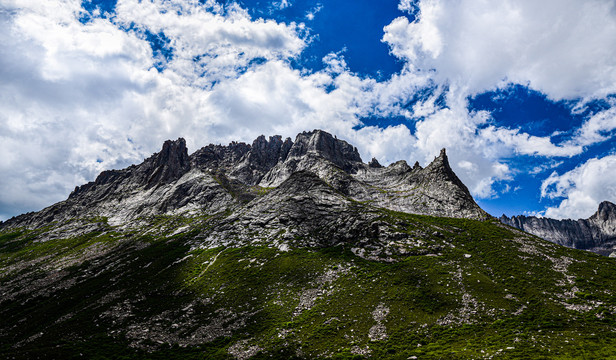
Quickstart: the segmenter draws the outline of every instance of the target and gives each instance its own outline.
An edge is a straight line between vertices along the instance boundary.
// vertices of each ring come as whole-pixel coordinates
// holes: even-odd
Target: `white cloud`
[[[212,101],[224,88],[215,93],[211,91],[211,83],[227,79],[234,80],[243,72],[249,74],[270,72],[272,78],[278,76],[271,67],[248,66],[251,60],[259,57],[276,64],[300,53],[305,45],[298,25],[251,19],[238,7],[223,9],[210,2],[208,13],[195,2],[154,2],[118,1],[116,20],[120,24],[134,15],[137,31],[124,31],[107,19],[95,18],[84,25],[78,20],[82,12],[81,1],[39,1],[14,0],[0,5],[0,45],[4,50],[0,56],[0,150],[5,155],[0,163],[3,180],[0,184],[0,219],[17,211],[33,210],[65,198],[74,186],[93,179],[100,170],[123,167],[139,161],[158,149],[165,139],[186,136],[193,151],[211,141],[219,141],[224,137],[216,133],[217,128],[226,127],[234,130],[223,138],[250,140],[259,134],[259,124],[250,124],[243,135],[240,127],[231,126],[236,119],[223,116],[228,110],[254,100],[239,97],[236,104]],[[153,33],[165,32],[174,48],[174,56],[162,73],[155,69],[152,49],[141,33],[145,28]],[[263,108],[274,108],[287,102],[273,96],[271,100],[279,103],[262,104]],[[195,55],[210,57],[212,61],[191,61]],[[180,6],[187,15],[179,16],[174,8]],[[291,80],[291,87],[300,76],[296,74]],[[287,111],[278,109],[271,112],[283,114]],[[283,122],[284,117],[275,120]]]
[[[321,4],[317,4],[317,5],[306,13],[305,18],[309,21],[315,20],[314,19],[317,13],[321,11],[323,7]]]
[[[170,39],[170,45],[173,49],[173,60],[167,64],[167,68],[197,85],[207,87],[213,82],[235,77],[238,71],[244,69],[255,59],[271,60],[292,58],[300,54],[305,46],[305,41],[298,35],[304,25],[278,23],[272,20],[251,19],[247,12],[236,5],[228,7],[224,13],[221,8],[212,9],[199,4],[180,0],[172,1],[155,0],[149,1],[119,0],[116,7],[116,22],[128,26],[135,23],[138,29],[147,30],[154,34],[163,33]]]
[[[273,6],[280,10],[284,9],[291,6],[292,4],[293,3],[289,0],[279,0],[281,1],[277,1],[273,2]]]
[[[555,161],[553,160],[535,167],[527,173],[531,175],[537,175],[553,169],[558,167],[563,164],[564,164],[564,161]]]
[[[367,162],[373,157],[377,158],[380,163],[388,165],[393,162],[403,159],[415,161],[415,150],[414,148],[416,139],[405,125],[398,125],[385,128],[380,128],[371,126],[362,128],[356,131],[349,128],[341,129],[342,136],[337,136],[349,141],[358,148],[363,160]],[[387,147],[382,145],[387,143]]]
[[[612,133],[616,128],[616,101],[610,101],[612,107],[606,110],[604,110],[593,115],[583,123],[581,127],[576,132],[575,136],[565,144],[568,146],[586,146],[602,142],[609,139],[613,135]]]
[[[525,84],[548,95],[553,99],[602,97],[616,91],[616,69],[614,62],[616,50],[612,43],[616,37],[616,14],[614,2],[609,0],[580,1],[576,0],[507,0],[499,1],[467,0],[457,1],[435,0],[421,0],[419,4],[418,20],[410,24],[406,17],[400,17],[386,27],[383,40],[389,44],[394,55],[410,62],[418,69],[436,69],[436,76],[439,80],[468,85],[468,94],[474,94],[509,82]],[[401,1],[400,6],[406,10],[407,2]]]
[[[596,212],[599,203],[605,200],[616,202],[616,184],[614,180],[616,176],[616,155],[609,155],[602,158],[593,158],[572,170],[561,175],[554,172],[542,183],[541,190],[542,197],[551,198],[565,198],[555,207],[548,207],[545,212],[546,217],[559,218],[586,218]]]
[[[346,62],[343,56],[339,53],[329,53],[321,60],[326,66],[327,71],[334,74],[340,74],[346,71],[348,71],[348,67]]]
[[[574,155],[580,154],[583,150],[582,146],[576,145],[565,146],[552,144],[550,137],[539,137],[520,132],[519,130],[500,128],[491,125],[479,130],[481,137],[487,140],[496,146],[501,145],[507,148],[512,149],[515,153],[525,155],[536,155],[554,157],[554,156],[563,157],[570,157]]]
[[[411,0],[400,0],[400,2],[398,5],[398,9],[401,11],[411,13],[413,12],[414,8],[413,6],[415,2]]]

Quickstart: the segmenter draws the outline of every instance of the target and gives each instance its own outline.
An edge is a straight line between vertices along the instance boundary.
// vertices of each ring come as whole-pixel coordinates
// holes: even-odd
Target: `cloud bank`
[[[574,219],[587,218],[597,211],[597,205],[604,200],[612,200],[616,199],[616,165],[616,155],[611,155],[601,158],[594,158],[589,160],[572,170],[560,175],[554,172],[542,183],[541,190],[542,197],[553,198],[565,198],[556,206],[547,208],[544,215],[548,217],[559,218],[570,218]]]
[[[407,61],[417,68],[437,70],[436,78],[440,81],[464,85],[466,92],[471,95],[509,83],[525,84],[555,99],[568,99],[602,97],[616,92],[616,69],[613,64],[616,53],[613,41],[616,36],[616,3],[609,0],[578,1],[574,0],[508,0],[491,2],[482,0],[447,1],[441,0],[421,0],[419,4],[418,20],[412,23],[405,17],[399,17],[386,27],[383,40],[389,44],[394,55]],[[409,1],[402,0],[400,8],[410,9]]]

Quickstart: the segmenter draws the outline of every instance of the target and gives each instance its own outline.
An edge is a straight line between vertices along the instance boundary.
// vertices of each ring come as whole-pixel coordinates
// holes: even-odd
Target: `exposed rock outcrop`
[[[570,220],[572,219],[560,220],[530,216],[514,216],[510,218],[504,215],[499,219],[504,223],[558,244],[573,248],[589,250],[604,255],[608,255],[613,252],[616,245],[616,205],[607,201],[603,201],[599,206],[597,212],[587,219]]]
[[[213,171],[219,169],[227,172],[231,171],[250,150],[251,146],[248,144],[241,142],[232,142],[227,146],[211,144],[204,147],[198,150],[190,156],[191,162],[191,166],[195,168],[199,168],[203,170],[211,170]]]
[[[290,148],[287,155],[284,160],[277,163],[263,178],[258,185],[265,187],[274,187],[279,185],[297,171],[308,170],[318,175],[326,180],[332,176],[334,171],[339,171],[349,174],[353,174],[359,169],[365,166],[356,148],[344,141],[336,138],[330,134],[321,130],[309,131],[298,134],[295,141]]]
[[[262,134],[253,142],[249,152],[245,154],[234,169],[230,173],[231,176],[248,185],[256,185],[267,172],[280,162],[285,161],[292,146],[291,138],[287,138],[283,143],[281,136],[274,136],[269,138],[269,142]]]

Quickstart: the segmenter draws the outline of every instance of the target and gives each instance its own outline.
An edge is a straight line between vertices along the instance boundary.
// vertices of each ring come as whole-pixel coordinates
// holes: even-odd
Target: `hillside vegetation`
[[[615,264],[612,259],[555,245],[499,224],[496,220],[483,221],[414,215],[375,209],[373,225],[386,226],[403,241],[389,243],[379,255],[370,255],[370,245],[360,249],[350,241],[331,247],[301,246],[283,249],[264,241],[260,246],[220,246],[211,248],[199,246],[200,238],[220,218],[209,216],[182,217],[164,216],[152,218],[142,229],[126,231],[109,226],[104,218],[80,221],[96,224],[97,231],[74,237],[36,242],[39,235],[61,228],[60,223],[35,231],[20,230],[2,233],[0,240],[1,291],[0,314],[0,355],[4,358],[158,358],[203,359],[376,358],[380,359],[437,358],[607,358],[616,352]]]

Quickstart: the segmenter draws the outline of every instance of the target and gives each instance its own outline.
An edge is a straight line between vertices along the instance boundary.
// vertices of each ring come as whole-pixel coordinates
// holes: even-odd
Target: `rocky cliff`
[[[499,219],[504,223],[558,244],[573,248],[589,250],[604,255],[609,255],[613,252],[616,245],[616,205],[607,201],[603,201],[599,206],[597,212],[587,219],[569,220],[560,220],[530,216],[514,216],[510,218],[504,215]]]
[[[112,225],[124,225],[149,216],[199,213],[214,214],[227,209],[245,206],[252,208],[251,200],[283,184],[297,172],[309,172],[329,186],[342,202],[359,201],[375,207],[410,213],[463,218],[483,219],[489,217],[474,201],[468,190],[451,169],[444,148],[438,157],[424,169],[417,165],[411,169],[403,160],[386,167],[363,163],[357,149],[348,143],[320,130],[298,134],[295,141],[274,136],[267,139],[261,135],[252,144],[232,143],[227,146],[209,145],[189,155],[184,139],[165,142],[161,151],[153,155],[140,164],[125,169],[104,171],[94,181],[76,188],[66,200],[34,213],[25,214],[8,220],[1,226],[37,228],[53,222],[64,222],[78,218],[107,217]],[[279,198],[269,199],[273,203],[279,203],[286,197],[298,194],[277,192]]]

